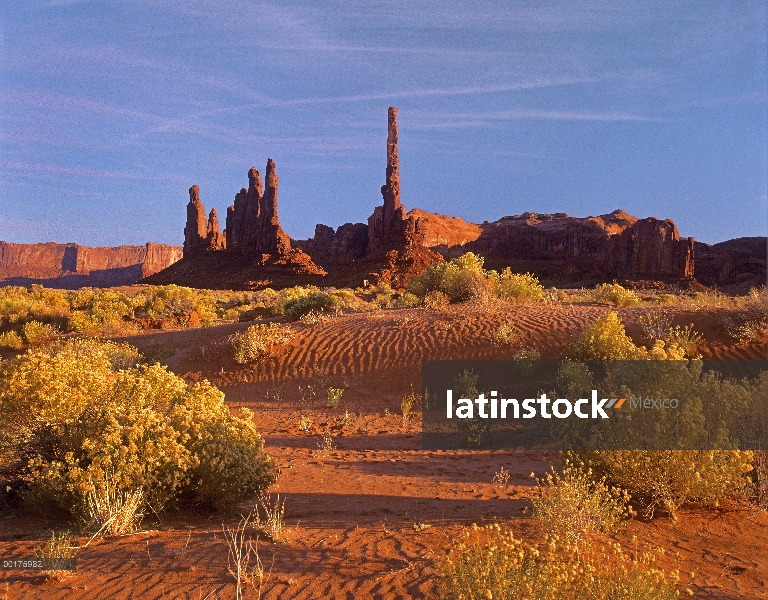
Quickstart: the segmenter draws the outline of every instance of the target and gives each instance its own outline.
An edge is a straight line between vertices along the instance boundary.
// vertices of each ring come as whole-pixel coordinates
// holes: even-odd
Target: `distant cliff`
[[[70,244],[45,243],[41,244],[21,244],[0,242],[0,285],[26,285],[38,283],[51,287],[74,289],[85,286],[104,287],[132,284],[142,278],[163,270],[181,258],[182,247],[148,243],[144,246],[98,247],[94,248]]]

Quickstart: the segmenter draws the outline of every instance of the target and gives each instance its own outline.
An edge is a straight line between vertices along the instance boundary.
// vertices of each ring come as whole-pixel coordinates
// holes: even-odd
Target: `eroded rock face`
[[[299,246],[309,254],[316,263],[324,266],[339,265],[346,265],[365,256],[368,245],[368,227],[362,223],[346,223],[335,230],[328,226],[321,224],[316,225],[314,237],[304,242],[299,242]]]
[[[290,238],[283,230],[279,221],[277,205],[278,197],[278,179],[274,162],[270,157],[265,171],[266,189],[262,193],[262,180],[259,171],[254,167],[248,173],[249,189],[244,188],[236,195],[234,204],[228,208],[226,226],[226,247],[243,254],[266,254],[287,255],[291,252]]]
[[[639,220],[623,211],[617,210],[610,214],[584,218],[571,217],[565,213],[547,214],[528,213],[484,223],[476,240],[459,245],[437,248],[445,257],[451,258],[468,251],[484,256],[486,267],[498,269],[508,266],[517,271],[532,271],[541,277],[556,278],[689,278],[693,276],[693,238],[680,238],[673,221],[653,218]]]
[[[767,284],[768,240],[764,237],[742,237],[712,245],[699,242],[695,243],[696,262],[695,277],[701,283],[708,286],[741,286],[745,288],[762,286]]]
[[[182,255],[182,247],[150,243],[142,246],[97,247],[93,248],[70,244],[17,244],[0,242],[0,284],[11,285],[27,285],[35,283],[69,289],[90,286],[102,287],[131,284],[146,276],[159,272],[179,260]]]
[[[185,236],[184,243],[184,256],[192,255],[207,248],[207,221],[204,208],[200,198],[200,190],[197,185],[193,185],[189,190],[190,199],[187,208],[187,216],[186,225],[184,231]]]

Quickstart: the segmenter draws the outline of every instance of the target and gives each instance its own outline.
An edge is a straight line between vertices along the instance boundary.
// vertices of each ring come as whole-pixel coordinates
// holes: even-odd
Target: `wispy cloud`
[[[409,117],[411,121],[408,126],[415,129],[445,129],[465,127],[478,127],[489,126],[499,121],[516,120],[553,120],[576,121],[604,121],[608,122],[623,121],[653,122],[664,121],[662,118],[617,111],[588,111],[537,109],[512,109],[510,110],[472,113],[428,112],[417,112]]]
[[[172,174],[152,175],[144,173],[137,173],[122,171],[89,169],[77,167],[70,167],[48,164],[39,164],[33,163],[0,161],[0,168],[10,171],[35,172],[51,173],[76,176],[80,177],[97,178],[129,179],[142,180],[162,180],[180,182],[184,179]]]

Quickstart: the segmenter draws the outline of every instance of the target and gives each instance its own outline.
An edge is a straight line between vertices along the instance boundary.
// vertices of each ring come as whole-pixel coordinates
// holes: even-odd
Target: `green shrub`
[[[206,290],[199,290],[173,285],[149,287],[136,296],[132,303],[137,317],[148,319],[154,326],[189,326],[212,323],[217,319],[216,302],[214,296]]]
[[[245,332],[234,334],[229,341],[233,348],[235,361],[241,364],[251,363],[268,356],[271,350],[287,343],[292,339],[293,333],[288,327],[275,323],[264,324],[260,323],[249,327]]]
[[[399,309],[406,308],[413,308],[417,307],[421,305],[421,299],[413,293],[407,292],[400,296],[396,299],[394,307]]]
[[[24,324],[22,331],[27,343],[32,344],[40,343],[49,341],[57,336],[58,332],[51,324],[44,324],[37,321],[31,321]]]
[[[15,331],[3,332],[5,333],[0,334],[0,347],[12,349],[20,349],[23,345],[23,340],[21,336]]]
[[[608,487],[604,478],[597,480],[591,470],[566,464],[562,475],[554,469],[544,477],[536,480],[537,486],[537,495],[532,502],[532,517],[538,521],[546,533],[581,548],[589,535],[596,534],[610,534],[616,531],[635,511],[627,504],[630,498],[628,493],[616,487]]]
[[[462,302],[487,296],[492,292],[495,281],[489,275],[497,276],[495,272],[486,272],[483,268],[483,258],[470,252],[465,254],[446,263],[442,262],[431,265],[420,275],[412,279],[408,285],[408,292],[424,299],[432,292],[441,292],[447,295],[451,302]]]
[[[746,475],[752,470],[753,453],[749,451],[713,450],[593,450],[589,451],[567,451],[566,456],[575,463],[587,466],[600,476],[604,476],[612,483],[626,490],[644,506],[646,516],[652,517],[656,507],[663,507],[674,518],[679,507],[684,503],[693,502],[717,504],[724,498],[746,490],[751,482]]]
[[[5,467],[25,483],[23,497],[42,506],[58,506],[78,518],[89,521],[88,496],[99,493],[99,482],[109,479],[118,493],[134,494],[141,490],[144,505],[157,513],[171,501],[183,498],[198,502],[222,504],[239,501],[260,491],[272,483],[277,473],[269,457],[263,453],[263,441],[255,431],[251,413],[230,414],[221,392],[204,381],[188,389],[185,381],[157,365],[114,372],[110,355],[113,343],[74,339],[31,350],[16,359],[2,363],[0,370],[0,427]]]
[[[598,542],[579,552],[572,546],[559,540],[552,540],[542,549],[515,538],[511,531],[504,530],[497,524],[483,527],[471,526],[454,545],[446,559],[439,567],[439,597],[448,600],[516,600],[521,599],[540,600],[671,600],[678,597],[677,588],[679,573],[676,569],[668,573],[654,564],[663,550],[627,553],[616,543]]]
[[[619,307],[631,307],[635,306],[639,303],[640,299],[634,291],[626,289],[620,285],[615,284],[602,284],[596,287],[592,295],[593,301],[600,304],[612,305]]]
[[[319,288],[312,286],[308,286],[304,287],[300,286],[296,286],[291,288],[286,288],[277,293],[272,308],[273,315],[281,315],[285,314],[286,305],[291,302],[300,298],[302,298],[314,292],[320,292]]]
[[[543,288],[536,277],[529,273],[522,274],[512,273],[510,268],[505,268],[499,276],[496,286],[496,295],[501,298],[507,300],[521,300],[537,302],[545,301],[545,294]]]
[[[423,303],[425,308],[438,310],[446,308],[450,303],[450,299],[448,295],[440,291],[430,291],[424,298]]]
[[[127,329],[134,328],[128,321],[134,316],[134,300],[125,294],[109,290],[95,290],[84,288],[74,293],[71,299],[73,312],[68,322],[68,330],[87,335],[109,335],[121,333]]]
[[[336,304],[332,296],[324,292],[314,291],[304,296],[293,299],[287,302],[284,307],[284,312],[287,319],[292,321],[300,319],[303,316],[311,312],[317,314],[327,312],[334,308]]]

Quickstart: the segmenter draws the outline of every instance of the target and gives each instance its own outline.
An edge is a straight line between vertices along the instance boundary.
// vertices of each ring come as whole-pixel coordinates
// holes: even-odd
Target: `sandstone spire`
[[[248,171],[248,189],[243,188],[236,196],[234,204],[228,208],[226,226],[226,248],[247,254],[287,254],[290,250],[290,237],[283,231],[279,222],[277,205],[278,195],[278,179],[274,162],[270,157],[265,172],[265,188],[262,193],[263,185],[260,173],[255,167]]]
[[[225,248],[224,236],[221,233],[217,215],[216,209],[212,207],[207,224],[207,248],[213,250],[220,250]]]
[[[207,222],[203,205],[200,199],[200,191],[198,185],[193,185],[189,190],[190,201],[187,206],[187,219],[184,232],[185,238],[183,251],[184,257],[206,248],[207,244]]]
[[[396,220],[403,220],[395,215],[400,213],[400,185],[399,168],[398,145],[397,108],[391,106],[388,110],[387,160],[385,185],[381,189],[384,201],[383,210],[384,230],[391,230]]]

